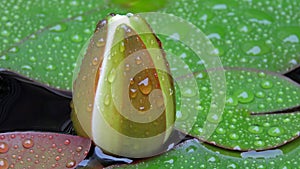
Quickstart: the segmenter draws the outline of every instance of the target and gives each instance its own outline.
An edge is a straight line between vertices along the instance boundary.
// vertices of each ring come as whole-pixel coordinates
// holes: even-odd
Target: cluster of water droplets
[[[279,3],[272,1],[265,1],[261,2],[251,1],[231,1],[226,2],[214,1],[216,2],[205,1],[200,4],[197,0],[190,2],[183,0],[174,2],[174,7],[164,10],[168,12],[173,12],[196,25],[203,30],[216,47],[224,66],[235,67],[248,67],[281,72],[286,70],[300,63],[299,56],[300,41],[299,24],[293,24],[300,21],[299,17],[294,17],[298,10],[299,2],[293,1],[286,3]]]
[[[85,41],[93,32],[94,26],[99,19],[99,15],[93,15],[92,13],[86,14],[82,11],[89,11],[96,7],[99,3],[95,2],[95,4],[74,0],[69,2],[59,1],[40,3],[24,2],[22,1],[13,3],[9,1],[4,2],[0,4],[2,9],[7,9],[1,11],[1,23],[3,23],[0,35],[1,46],[0,51],[0,67],[12,69],[32,78],[55,87],[66,89],[70,89],[74,66],[79,52]],[[41,11],[33,9],[40,9],[45,8],[41,5],[47,6],[47,10]],[[56,11],[56,15],[53,15],[53,11]],[[106,13],[101,16],[106,16]]]
[[[297,166],[299,162],[298,161],[299,155],[295,152],[290,152],[287,156],[282,156],[282,150],[272,150],[272,152],[262,152],[258,154],[259,158],[253,153],[239,155],[238,153],[233,153],[230,155],[226,154],[222,149],[218,148],[211,149],[211,146],[208,146],[195,140],[189,140],[176,147],[172,150],[168,152],[161,156],[153,158],[153,159],[146,162],[142,162],[137,164],[126,166],[126,168],[139,168],[148,167],[171,168],[218,168],[221,166],[232,169],[239,168],[259,168],[263,169],[268,168],[293,168]],[[273,153],[277,153],[276,155]],[[264,154],[263,156],[260,154]]]
[[[68,138],[60,134],[34,133],[35,132],[29,133],[6,133],[0,135],[0,169],[17,168],[23,167],[27,166],[29,168],[33,167],[46,168],[60,168],[64,167],[69,168],[73,168],[87,155],[89,147],[90,141],[78,140],[73,136]]]

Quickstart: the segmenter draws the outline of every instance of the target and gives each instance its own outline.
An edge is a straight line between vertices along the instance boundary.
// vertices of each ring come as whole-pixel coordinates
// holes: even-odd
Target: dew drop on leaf
[[[9,149],[9,145],[8,147],[7,143],[3,142],[0,142],[0,155],[2,153],[6,153]]]
[[[264,81],[261,83],[261,87],[264,89],[269,89],[273,87],[273,83],[269,81]]]
[[[151,80],[147,77],[146,78],[139,82],[138,85],[140,90],[143,94],[147,95],[151,92],[152,88],[152,84]]]
[[[268,134],[271,136],[276,137],[281,136],[284,132],[283,128],[279,127],[272,127],[268,130]]]
[[[76,165],[76,161],[75,160],[71,160],[67,162],[66,165],[67,168],[72,168]]]
[[[68,145],[72,142],[68,139],[67,139],[64,141],[64,145]]]
[[[34,145],[34,141],[31,139],[25,139],[22,143],[23,147],[27,149],[32,148]]]
[[[9,165],[7,160],[2,158],[0,158],[0,169],[8,169]]]
[[[248,131],[254,134],[258,134],[263,132],[263,131],[262,127],[256,126],[257,125],[253,126],[250,126],[248,129]]]

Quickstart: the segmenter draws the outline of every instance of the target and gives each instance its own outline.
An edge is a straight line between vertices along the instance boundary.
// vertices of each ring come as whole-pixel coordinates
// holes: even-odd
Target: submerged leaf
[[[0,169],[15,168],[22,168],[26,167],[31,168],[56,168],[60,169],[65,168],[75,168],[87,155],[89,151],[91,145],[91,141],[89,139],[70,135],[53,133],[41,132],[12,132],[8,133],[0,133]]]

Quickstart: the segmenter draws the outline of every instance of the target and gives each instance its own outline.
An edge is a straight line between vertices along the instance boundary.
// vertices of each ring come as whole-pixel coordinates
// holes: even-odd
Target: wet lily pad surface
[[[0,134],[0,165],[1,169],[14,168],[21,168],[25,167],[30,168],[49,168],[51,165],[51,168],[75,168],[79,162],[83,160],[88,153],[90,148],[91,143],[90,139],[77,136],[62,134],[42,132],[12,132],[8,133],[4,133]]]

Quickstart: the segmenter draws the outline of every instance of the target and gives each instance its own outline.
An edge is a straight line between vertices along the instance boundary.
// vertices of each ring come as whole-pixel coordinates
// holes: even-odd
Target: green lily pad
[[[243,69],[227,69],[225,74],[226,76],[227,91],[226,93],[227,97],[224,112],[209,112],[210,107],[215,105],[211,104],[211,96],[209,90],[211,90],[209,78],[196,78],[200,91],[204,89],[209,92],[199,92],[198,107],[195,107],[189,111],[197,111],[198,113],[196,122],[193,117],[184,114],[191,112],[180,112],[180,116],[177,117],[177,128],[184,130],[187,124],[182,124],[181,121],[189,123],[193,122],[194,126],[189,133],[194,136],[224,148],[238,150],[259,150],[277,147],[300,136],[300,128],[299,124],[300,120],[300,113],[295,110],[295,112],[288,111],[284,114],[284,110],[276,115],[276,111],[293,107],[299,106],[300,94],[300,85],[293,82],[287,78],[278,74],[254,71]],[[182,94],[177,94],[177,97],[187,97]],[[214,125],[216,127],[208,127]],[[274,111],[275,115],[271,113]],[[266,114],[268,112],[271,114]]]
[[[17,72],[36,80],[55,87],[65,89],[71,89],[73,71],[77,57],[84,43],[92,34],[96,24],[99,20],[115,10],[112,7],[111,9],[102,1],[95,0],[90,2],[72,1],[42,1],[44,2],[34,1],[22,2],[15,4],[10,1],[5,1],[0,4],[1,8],[6,10],[0,10],[1,19],[0,54],[0,67],[9,69]]]
[[[221,0],[197,0],[193,1],[183,0],[179,0],[163,10],[163,12],[171,13],[190,21],[203,31],[210,39],[217,49],[224,66],[229,67],[238,67],[253,68],[261,70],[266,70],[278,72],[284,72],[300,64],[300,18],[299,14],[300,6],[300,2],[296,0],[280,2],[278,1],[243,1],[235,0],[231,1]],[[165,40],[162,40],[163,45],[169,42]],[[175,47],[170,48],[174,49]]]
[[[279,149],[273,150],[269,150],[262,153],[249,152],[240,154],[231,152],[227,153],[221,149],[217,149],[199,142],[196,140],[189,140],[177,146],[172,150],[160,156],[154,157],[136,164],[130,165],[125,165],[109,167],[110,168],[124,168],[128,169],[132,168],[139,169],[139,168],[146,169],[151,169],[158,168],[162,169],[177,168],[220,168],[220,167],[233,169],[234,168],[298,168],[298,166],[300,155],[300,149],[299,147],[295,149],[288,152]]]

